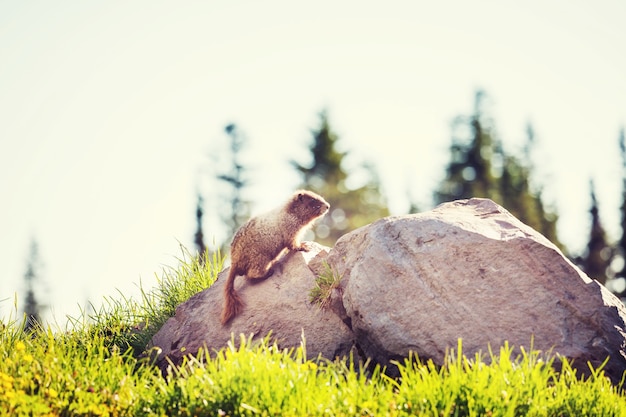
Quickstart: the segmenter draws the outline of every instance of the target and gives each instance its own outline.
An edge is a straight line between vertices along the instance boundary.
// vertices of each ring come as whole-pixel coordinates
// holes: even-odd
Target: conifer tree
[[[226,199],[231,209],[224,212],[229,213],[223,216],[223,220],[228,227],[228,232],[229,236],[233,236],[237,229],[249,215],[249,204],[243,199],[243,191],[248,184],[246,170],[241,161],[241,154],[245,144],[245,137],[240,132],[235,124],[229,124],[225,127],[225,131],[229,138],[230,156],[230,166],[228,171],[217,175],[217,179],[229,185],[230,193]]]
[[[485,93],[479,90],[476,95],[473,114],[468,117],[458,116],[453,123],[453,136],[451,148],[451,159],[446,171],[446,175],[435,195],[435,203],[475,197],[490,198],[507,209],[518,218],[544,235],[556,245],[560,246],[556,232],[557,216],[546,209],[541,197],[541,189],[533,190],[530,180],[532,167],[530,155],[534,144],[534,133],[531,126],[527,127],[527,140],[523,158],[519,158],[506,152],[501,142],[496,136],[492,121],[485,113],[484,108]],[[460,138],[457,132],[465,133]]]
[[[501,157],[504,161],[500,179],[500,187],[503,205],[519,218],[523,222],[534,228],[555,244],[560,245],[557,235],[556,226],[558,216],[545,208],[542,197],[542,190],[540,186],[532,187],[531,182],[531,176],[533,169],[532,154],[535,141],[534,130],[530,124],[526,128],[527,139],[524,147],[522,159],[502,152]]]
[[[364,163],[362,168],[367,178],[364,184],[352,189],[347,186],[346,182],[349,176],[342,164],[348,152],[341,152],[337,150],[338,136],[331,127],[326,110],[319,113],[319,126],[311,131],[313,141],[310,148],[312,159],[311,165],[305,165],[292,161],[293,166],[303,177],[302,187],[318,193],[324,197],[331,205],[330,212],[316,224],[313,230],[319,242],[332,246],[338,238],[349,231],[364,225],[389,214],[385,199],[380,190],[380,183],[373,166]]]
[[[197,195],[196,214],[196,232],[194,236],[194,243],[196,247],[198,254],[200,262],[203,264],[205,260],[206,252],[206,246],[204,241],[204,237],[202,219],[204,212],[203,199],[199,192]]]
[[[23,312],[25,318],[24,329],[27,332],[33,332],[41,323],[41,315],[44,308],[37,296],[36,287],[40,278],[41,263],[39,257],[39,252],[38,243],[33,239],[30,246],[30,252],[24,277],[25,293],[25,302]]]
[[[591,209],[590,207],[591,221],[590,238],[585,253],[582,258],[581,267],[588,276],[599,281],[600,283],[605,284],[607,280],[607,276],[609,272],[612,250],[611,246],[607,242],[606,233],[601,223],[600,219],[598,203],[596,197],[594,183],[590,181]]]
[[[451,149],[451,160],[446,170],[446,176],[439,189],[435,194],[436,203],[475,197],[485,197],[496,201],[500,200],[500,196],[498,184],[493,172],[493,162],[495,157],[501,156],[501,144],[494,138],[492,124],[486,117],[483,111],[485,95],[484,91],[478,91],[475,97],[474,110],[472,115],[468,117],[458,116],[453,123],[453,135]],[[458,137],[458,132],[462,134],[469,132],[469,137]]]
[[[622,233],[617,245],[617,250],[624,261],[621,270],[616,272],[616,276],[623,280],[626,280],[626,135],[623,127],[620,131],[619,140],[619,145],[622,162],[622,200],[620,209],[621,215],[621,227]],[[626,289],[618,294],[622,296],[626,295]]]

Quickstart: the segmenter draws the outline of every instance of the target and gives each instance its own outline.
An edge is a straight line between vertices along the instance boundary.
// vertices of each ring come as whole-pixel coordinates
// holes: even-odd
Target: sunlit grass
[[[444,367],[413,357],[397,363],[400,378],[389,378],[379,367],[365,366],[348,359],[339,361],[307,360],[305,343],[296,349],[282,350],[268,340],[254,344],[246,337],[209,357],[202,352],[165,376],[157,369],[137,355],[158,327],[173,314],[177,304],[212,284],[222,264],[218,255],[203,265],[185,253],[178,268],[166,270],[155,289],[143,292],[140,300],[112,299],[89,319],[75,319],[73,328],[63,331],[42,330],[25,335],[19,322],[4,323],[0,333],[0,415],[77,416],[257,416],[374,416],[621,416],[626,415],[626,400],[599,370],[591,370],[591,377],[579,378],[568,362],[563,359],[560,373],[551,365],[561,358],[523,349],[518,357],[507,343],[496,351],[469,358],[463,355],[461,342],[448,354]]]
[[[464,415],[535,416],[619,416],[626,412],[626,399],[620,395],[600,370],[592,370],[592,376],[585,380],[579,377],[568,361],[557,356],[551,356],[521,349],[522,354],[518,357],[513,357],[513,349],[506,342],[497,355],[490,351],[487,362],[478,354],[471,359],[463,355],[460,340],[457,350],[448,355],[445,366],[437,367],[431,361],[424,363],[409,357],[400,367],[401,381],[396,384],[398,398],[416,413],[422,415]],[[560,361],[561,369],[558,373],[553,365],[556,360]]]

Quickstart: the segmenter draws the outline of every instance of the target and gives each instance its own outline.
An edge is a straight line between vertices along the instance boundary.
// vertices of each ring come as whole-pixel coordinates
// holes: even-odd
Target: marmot
[[[243,304],[234,287],[235,277],[244,275],[248,279],[263,279],[272,275],[274,265],[283,251],[309,251],[308,247],[300,242],[301,237],[317,218],[322,217],[328,210],[330,206],[321,196],[309,191],[299,190],[281,207],[262,215],[250,219],[238,229],[233,238],[230,248],[231,265],[224,291],[225,300],[221,320],[222,324],[226,324],[229,320],[241,312]]]

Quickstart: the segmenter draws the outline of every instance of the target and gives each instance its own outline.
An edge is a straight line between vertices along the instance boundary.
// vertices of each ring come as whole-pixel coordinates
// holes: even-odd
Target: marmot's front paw
[[[312,246],[311,242],[302,242],[298,248],[296,249],[299,251],[309,252],[312,248]]]

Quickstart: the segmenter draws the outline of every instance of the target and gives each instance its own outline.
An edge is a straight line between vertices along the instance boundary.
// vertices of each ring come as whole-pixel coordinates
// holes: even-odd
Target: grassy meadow
[[[505,345],[483,356],[465,357],[462,352],[462,341],[449,353],[445,366],[439,367],[430,362],[411,357],[399,364],[400,378],[390,378],[378,367],[368,366],[349,360],[307,360],[305,339],[299,348],[287,351],[278,349],[269,339],[256,344],[244,337],[237,348],[232,345],[209,358],[202,352],[165,376],[141,355],[147,342],[181,302],[213,283],[222,267],[222,257],[217,253],[203,266],[183,251],[178,267],[164,270],[157,288],[142,292],[141,300],[108,299],[100,311],[71,320],[67,330],[40,329],[32,334],[23,333],[21,319],[0,324],[0,415],[17,416],[369,416],[626,416],[626,397],[617,391],[600,370],[592,370],[590,378],[580,378],[565,360],[559,373],[551,365],[557,358],[525,350],[514,358],[512,346]]]

